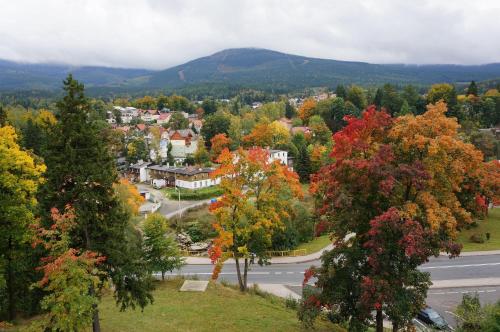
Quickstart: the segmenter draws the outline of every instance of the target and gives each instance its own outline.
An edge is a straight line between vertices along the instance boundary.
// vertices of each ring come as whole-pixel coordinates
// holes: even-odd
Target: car
[[[441,330],[450,330],[450,326],[449,325],[443,317],[439,315],[440,314],[430,307],[426,307],[420,311],[417,315],[418,320],[419,320],[431,326],[436,329]]]

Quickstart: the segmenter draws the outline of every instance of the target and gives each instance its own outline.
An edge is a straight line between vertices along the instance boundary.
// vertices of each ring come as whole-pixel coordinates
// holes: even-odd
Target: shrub
[[[483,234],[475,233],[470,236],[470,241],[474,243],[483,243],[485,242],[485,238]]]
[[[288,308],[295,310],[298,308],[299,302],[299,301],[289,295],[285,300],[285,306]]]
[[[180,189],[180,200],[202,200],[206,199],[213,198],[223,195],[223,190],[218,186],[213,186],[211,187],[203,188],[195,190],[187,189]],[[167,195],[170,199],[176,200],[179,198],[177,190],[173,188],[169,188],[164,190]]]

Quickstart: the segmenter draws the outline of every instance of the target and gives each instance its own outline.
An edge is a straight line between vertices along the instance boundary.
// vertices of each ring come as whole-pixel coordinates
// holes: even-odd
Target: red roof
[[[139,129],[140,131],[144,131],[146,129],[146,125],[144,124],[138,124],[136,125],[137,129]]]

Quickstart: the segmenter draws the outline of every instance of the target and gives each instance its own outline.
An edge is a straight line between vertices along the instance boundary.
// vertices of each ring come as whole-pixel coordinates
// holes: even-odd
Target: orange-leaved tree
[[[211,149],[210,151],[211,155],[211,159],[215,162],[220,154],[224,149],[229,147],[231,143],[231,139],[227,137],[228,136],[224,133],[220,133],[211,138],[210,142],[211,144]]]
[[[225,193],[216,202],[211,204],[210,210],[216,217],[214,227],[218,234],[209,253],[213,263],[216,264],[212,279],[216,279],[224,260],[231,256],[235,259],[240,290],[244,292],[247,288],[247,274],[249,265],[256,261],[260,264],[265,264],[268,259],[267,251],[271,245],[271,238],[274,230],[285,227],[282,221],[289,216],[290,206],[293,197],[301,197],[302,193],[297,174],[277,161],[271,161],[267,150],[258,147],[245,150],[241,148],[232,154],[227,148],[219,156],[218,161],[221,165],[211,176],[221,178],[221,187]],[[243,271],[239,265],[243,260]]]

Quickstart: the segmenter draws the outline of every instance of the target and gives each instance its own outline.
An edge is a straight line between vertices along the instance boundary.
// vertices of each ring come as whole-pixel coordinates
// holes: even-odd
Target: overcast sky
[[[328,0],[323,1],[307,0],[220,0],[65,0],[0,0],[0,58],[28,62],[52,62],[79,65],[104,65],[116,67],[134,67],[160,69],[175,65],[228,48],[243,47],[261,47],[299,55],[344,60],[365,61],[375,63],[451,63],[472,64],[500,62],[500,0]]]

